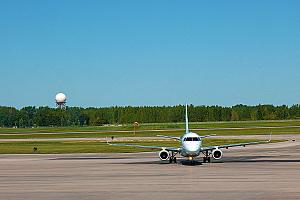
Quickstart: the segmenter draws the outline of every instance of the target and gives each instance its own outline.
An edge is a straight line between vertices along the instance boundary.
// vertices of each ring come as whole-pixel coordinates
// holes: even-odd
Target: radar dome
[[[65,103],[67,99],[65,94],[61,93],[58,93],[55,98],[55,101],[58,103]]]

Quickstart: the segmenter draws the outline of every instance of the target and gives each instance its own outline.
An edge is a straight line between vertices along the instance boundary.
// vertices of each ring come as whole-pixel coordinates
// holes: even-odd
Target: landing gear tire
[[[210,163],[211,161],[211,156],[210,158],[211,153],[210,155],[209,151],[205,151],[204,153],[203,151],[204,156],[203,159],[203,163],[208,163],[206,162]]]
[[[171,162],[177,163],[177,160],[175,156],[177,155],[177,152],[172,151],[169,159],[169,163],[173,163]]]
[[[170,156],[169,163],[177,163],[177,161],[176,157],[173,158],[171,157]]]
[[[203,163],[211,163],[211,158],[209,157],[203,157]]]

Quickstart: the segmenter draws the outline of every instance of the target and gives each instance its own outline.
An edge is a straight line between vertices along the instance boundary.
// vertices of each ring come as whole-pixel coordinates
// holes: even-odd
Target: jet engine
[[[170,156],[168,151],[164,150],[163,150],[159,152],[159,158],[163,161],[164,161],[168,160]]]
[[[212,156],[215,160],[220,160],[222,158],[223,154],[223,152],[219,149],[215,149],[214,151],[213,149]]]

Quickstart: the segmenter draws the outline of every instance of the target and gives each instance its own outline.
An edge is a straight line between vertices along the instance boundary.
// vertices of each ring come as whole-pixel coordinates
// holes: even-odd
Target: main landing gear
[[[169,160],[169,163],[177,163],[177,160],[175,156],[177,155],[177,151],[175,154],[172,150]]]
[[[210,163],[211,161],[211,159],[210,154],[212,154],[208,152],[210,151],[206,151],[202,153],[204,154],[203,160],[203,163]]]

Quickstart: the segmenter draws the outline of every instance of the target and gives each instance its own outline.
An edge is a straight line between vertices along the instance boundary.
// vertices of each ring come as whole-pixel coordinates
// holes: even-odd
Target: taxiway
[[[0,155],[0,199],[20,199],[41,200],[64,199],[68,200],[99,199],[147,199],[151,200],[156,199],[172,200],[181,199],[246,199],[253,200],[270,199],[275,200],[300,199],[300,142],[289,142],[252,146],[241,148],[225,150],[223,161],[206,164],[199,163],[193,166],[183,160],[177,164],[168,164],[158,161],[157,153],[119,154],[79,154],[49,155]]]

